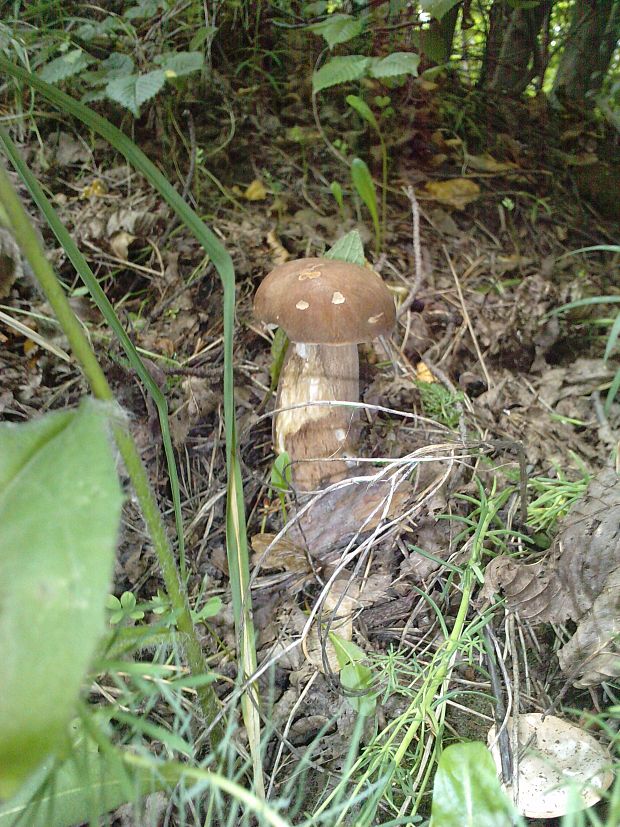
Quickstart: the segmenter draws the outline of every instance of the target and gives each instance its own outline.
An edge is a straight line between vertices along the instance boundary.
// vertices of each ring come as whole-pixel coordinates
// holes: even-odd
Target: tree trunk
[[[569,103],[580,108],[585,108],[594,105],[596,94],[599,92],[620,35],[620,4],[615,0],[575,0],[569,34],[560,60],[551,95],[556,101]]]
[[[547,19],[554,0],[542,0],[536,7],[513,10],[502,43],[497,66],[488,86],[490,90],[516,97],[522,93],[535,75],[540,64],[538,38],[544,21]]]
[[[489,13],[489,26],[485,40],[485,50],[478,85],[481,89],[487,87],[494,75],[497,68],[503,39],[508,23],[510,15],[510,8],[505,0],[494,0]]]

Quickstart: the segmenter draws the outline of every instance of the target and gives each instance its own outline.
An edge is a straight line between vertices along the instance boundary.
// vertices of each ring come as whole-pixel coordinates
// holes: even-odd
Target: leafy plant
[[[87,401],[79,410],[56,413],[18,426],[6,423],[0,426],[0,635],[3,642],[3,678],[0,699],[0,796],[9,797],[44,758],[64,747],[69,719],[74,713],[82,681],[104,626],[104,605],[111,577],[122,498],[109,438],[110,408]]]
[[[369,169],[366,163],[360,158],[354,158],[351,164],[351,178],[356,191],[369,210],[373,224],[375,235],[375,249],[377,253],[381,250],[381,228],[376,191],[374,183]]]
[[[523,823],[503,791],[498,780],[494,761],[485,745],[477,742],[451,745],[442,752],[438,765],[434,781],[431,819],[429,827],[509,827]]]

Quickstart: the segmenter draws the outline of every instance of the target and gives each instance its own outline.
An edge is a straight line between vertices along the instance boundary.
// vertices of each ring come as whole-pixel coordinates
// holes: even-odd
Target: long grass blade
[[[214,234],[188,205],[157,168],[128,137],[104,118],[63,92],[13,63],[0,54],[0,70],[35,89],[61,111],[76,117],[100,135],[119,151],[133,167],[141,173],[166,201],[210,256],[223,284],[224,360],[224,409],[228,490],[228,514],[235,513],[235,530],[231,531],[232,521],[227,519],[227,552],[241,667],[240,672],[244,672],[243,663],[256,662],[250,592],[247,586],[249,579],[249,568],[246,527],[241,475],[237,451],[234,400],[233,355],[235,295],[235,273],[230,255]],[[260,745],[254,736],[260,726],[257,707],[252,702],[244,704],[245,720],[252,755],[260,752]],[[255,777],[256,794],[261,794],[262,780]]]

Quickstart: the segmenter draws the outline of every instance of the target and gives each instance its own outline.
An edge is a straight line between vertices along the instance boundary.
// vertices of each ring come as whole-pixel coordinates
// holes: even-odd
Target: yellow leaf
[[[512,162],[501,162],[496,160],[488,153],[484,153],[480,155],[467,155],[467,164],[473,169],[482,172],[499,172],[511,170],[518,168],[516,164]]]
[[[480,193],[480,187],[473,181],[466,179],[457,178],[445,181],[437,181],[427,182],[425,186],[428,193],[434,200],[460,210],[464,209],[468,204],[476,200]]]
[[[94,179],[90,184],[83,188],[79,196],[84,199],[94,197],[99,197],[104,195],[107,193],[107,189],[104,183],[99,179]]]
[[[276,234],[275,230],[271,230],[266,237],[267,244],[272,251],[275,264],[279,265],[285,263],[289,258],[290,254],[284,247],[279,240]]]
[[[422,360],[415,367],[416,376],[417,380],[421,382],[430,384],[435,382],[437,380],[435,378],[427,366]]]
[[[260,179],[255,179],[247,188],[244,194],[245,198],[250,201],[259,201],[267,199],[267,191]]]

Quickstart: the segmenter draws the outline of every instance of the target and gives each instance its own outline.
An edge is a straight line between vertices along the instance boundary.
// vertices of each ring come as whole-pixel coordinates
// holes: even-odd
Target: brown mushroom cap
[[[293,342],[336,345],[361,343],[390,332],[395,322],[395,307],[391,293],[378,274],[367,268],[339,260],[323,258],[305,258],[280,265],[267,275],[256,292],[253,311],[259,320],[281,326]]]

